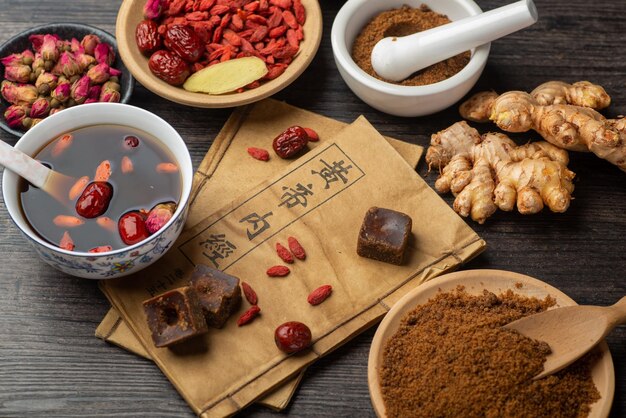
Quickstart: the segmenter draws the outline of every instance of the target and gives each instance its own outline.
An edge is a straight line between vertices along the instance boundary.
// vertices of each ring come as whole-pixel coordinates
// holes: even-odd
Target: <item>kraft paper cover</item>
[[[273,390],[319,357],[329,352],[379,320],[399,297],[425,280],[453,268],[483,250],[484,243],[417,174],[363,117],[330,138],[326,138],[303,156],[229,204],[185,231],[167,254],[154,265],[139,273],[130,280],[122,278],[101,282],[102,289],[149,354],[199,416],[206,417],[230,415]],[[185,285],[195,265],[200,263],[219,268],[250,283],[258,293],[262,315],[246,327],[238,327],[233,317],[222,330],[212,329],[204,336],[172,348],[156,349],[152,343],[142,305],[143,301],[166,290]],[[356,239],[365,211],[372,206],[388,207],[408,214],[414,220],[411,243],[405,265],[397,266],[359,257],[356,253]],[[313,344],[308,351],[297,356],[286,356],[274,346],[273,333],[276,326],[288,320],[298,320],[309,324],[313,334]],[[296,236],[307,250],[307,259],[291,265],[291,274],[284,278],[268,278],[264,272],[269,266],[280,263],[273,248],[277,241],[285,242],[288,236]],[[276,115],[275,106],[256,105],[237,132],[244,144],[258,144],[258,138],[273,137],[267,124]],[[310,306],[306,301],[307,294],[322,284],[332,284],[333,295],[320,306]],[[238,315],[248,308],[244,302]]]
[[[237,135],[241,126],[246,120],[253,105],[236,109],[216,138],[203,160],[194,178],[193,193],[194,198],[189,210],[189,217],[186,225],[191,226],[201,220],[209,212],[213,212],[228,203],[234,197],[233,192],[248,188],[278,172],[290,162],[275,157],[269,164],[257,163],[248,159],[246,148],[251,145],[261,146],[260,142],[265,141],[268,148],[271,137],[254,139],[254,144],[245,143],[249,138]],[[267,99],[255,106],[268,107],[277,115],[267,119],[262,123],[270,126],[274,133],[279,132],[287,126],[298,124],[315,128],[322,138],[331,138],[347,124],[271,99]],[[126,349],[140,356],[150,359],[149,354],[114,308],[111,308],[97,328],[95,333],[97,337]],[[256,402],[276,410],[281,410],[287,407],[303,374],[303,372]],[[423,152],[422,147],[390,138],[385,138],[411,167],[416,167]],[[242,164],[242,155],[244,160],[253,164]],[[320,143],[310,143],[311,148],[316,146]],[[235,169],[239,175],[232,176]]]

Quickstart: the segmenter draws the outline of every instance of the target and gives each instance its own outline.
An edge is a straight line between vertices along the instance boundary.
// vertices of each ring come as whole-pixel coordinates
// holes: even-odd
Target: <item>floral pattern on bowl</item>
[[[187,215],[188,209],[186,208],[180,217],[153,237],[138,249],[134,248],[118,252],[105,256],[76,256],[59,253],[35,244],[34,241],[29,240],[42,259],[53,267],[70,275],[98,279],[126,276],[136,272],[150,265],[168,251],[182,231]]]

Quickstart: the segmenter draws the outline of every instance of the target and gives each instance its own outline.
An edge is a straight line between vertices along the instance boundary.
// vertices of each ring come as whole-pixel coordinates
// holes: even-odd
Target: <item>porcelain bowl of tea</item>
[[[15,147],[70,178],[56,198],[31,185],[9,170],[3,171],[2,190],[7,211],[16,225],[45,262],[70,275],[93,279],[106,279],[130,275],[155,262],[172,246],[182,230],[187,216],[193,173],[190,155],[182,138],[167,122],[150,112],[130,105],[115,103],[93,103],[67,109],[48,117],[25,133]]]
[[[473,0],[390,0],[386,1],[364,0],[348,0],[339,11],[332,25],[331,40],[334,59],[340,74],[350,89],[362,100],[376,109],[392,115],[408,117],[428,115],[444,109],[459,101],[474,85],[482,73],[488,58],[490,47],[488,43],[473,49],[468,63],[454,75],[432,84],[416,85],[400,85],[374,77],[357,65],[353,56],[353,47],[357,37],[368,23],[376,16],[383,12],[408,6],[415,9],[425,5],[438,14],[446,16],[451,22],[482,13],[479,7]],[[402,36],[407,34],[387,33],[383,36]],[[417,25],[406,21],[405,26]]]

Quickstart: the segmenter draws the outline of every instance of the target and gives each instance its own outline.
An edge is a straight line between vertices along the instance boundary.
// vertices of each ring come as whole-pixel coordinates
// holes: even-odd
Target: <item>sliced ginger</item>
[[[251,56],[234,59],[215,64],[205,68],[193,74],[187,79],[183,85],[183,89],[194,92],[201,92],[215,95],[232,92],[253,82],[259,79],[267,74],[268,70],[264,61],[259,58]]]
[[[567,152],[543,141],[518,146],[504,134],[496,133],[488,133],[481,136],[476,130],[463,121],[433,135],[425,158],[430,167],[438,167],[441,173],[435,184],[436,190],[441,193],[451,192],[456,196],[453,207],[456,212],[463,216],[471,215],[472,219],[481,224],[499,208],[509,212],[516,206],[521,214],[533,214],[542,210],[545,203],[553,212],[565,212],[569,206],[574,187],[572,183],[575,174],[567,169],[568,157]]]
[[[494,92],[483,92],[475,95],[460,106],[460,113],[464,118],[479,122],[494,121],[503,131],[514,132],[525,132],[533,129],[547,141],[565,150],[591,152],[626,171],[626,118],[618,119],[607,119],[596,111],[610,106],[610,98],[602,87],[585,81],[569,84],[556,81],[552,81],[541,85],[531,92],[513,91],[499,95]]]

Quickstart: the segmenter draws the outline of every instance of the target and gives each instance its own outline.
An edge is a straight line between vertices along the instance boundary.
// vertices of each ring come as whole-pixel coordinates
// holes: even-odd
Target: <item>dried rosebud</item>
[[[115,60],[115,53],[112,47],[106,43],[101,43],[96,46],[94,51],[94,55],[96,60],[100,63],[105,63],[111,66]]]
[[[154,20],[158,19],[161,14],[163,8],[162,5],[162,0],[147,0],[145,4],[143,12],[144,12],[144,18]]]
[[[70,42],[70,51],[73,52],[82,52],[84,53],[85,51],[81,44],[76,38],[72,38]]]
[[[31,121],[30,126],[27,128],[31,128],[33,127],[42,121],[43,121],[43,118],[32,118]]]
[[[20,105],[25,104],[30,105],[37,99],[38,95],[36,87],[34,85],[24,84],[19,85],[7,80],[3,80],[0,86],[0,91],[4,99],[10,103]]]
[[[42,57],[40,53],[39,52],[35,54],[34,59],[31,65],[32,68],[35,72],[39,69],[43,70],[45,66],[45,61]]]
[[[29,36],[29,41],[31,42],[33,50],[38,53],[43,43],[44,35],[40,34],[34,34]]]
[[[57,100],[62,103],[66,102],[70,97],[71,89],[71,85],[68,81],[63,81],[58,84],[56,88],[52,91],[51,96],[52,98]]]
[[[65,108],[66,107],[60,106],[56,108],[52,108],[50,111],[49,115],[52,115],[59,112]]]
[[[44,94],[45,95],[56,88],[58,81],[58,77],[51,73],[46,72],[42,72],[37,78],[35,82],[35,86],[40,94]]]
[[[118,77],[122,75],[122,71],[119,70],[112,67],[109,67],[109,73],[111,77]]]
[[[46,117],[49,113],[51,108],[48,99],[43,97],[40,97],[32,104],[30,112],[30,118],[42,118]]]
[[[91,85],[91,81],[89,76],[85,75],[79,79],[71,85],[71,90],[70,97],[75,100],[78,105],[84,103],[87,98]]]
[[[176,209],[176,204],[172,202],[157,204],[149,213],[147,218],[145,222],[146,226],[151,235],[153,234],[162,228],[172,217]]]
[[[121,97],[119,92],[114,90],[103,90],[101,93],[99,100],[101,102],[119,102]]]
[[[5,67],[4,78],[10,81],[22,83],[26,83],[30,81],[31,73],[31,67],[27,65],[13,65]]]
[[[81,44],[81,45],[84,49],[85,53],[93,56],[94,55],[94,51],[97,45],[101,42],[100,38],[97,35],[89,34],[82,39]]]
[[[117,91],[119,92],[121,87],[119,83],[111,81],[108,81],[102,85],[102,90],[104,91],[108,90]]]
[[[79,66],[80,66],[81,72],[88,68],[97,62],[93,56],[81,51],[77,51],[79,52],[74,53],[74,57]]]
[[[23,119],[28,116],[28,107],[21,105],[11,105],[5,110],[4,116],[10,128],[23,128]]]
[[[57,38],[52,35],[47,34],[43,36],[43,41],[39,52],[41,53],[43,59],[47,61],[57,61],[59,57],[59,50],[57,47]]]
[[[110,78],[109,69],[109,65],[105,63],[99,63],[88,70],[87,75],[93,83],[97,83],[100,84],[105,82]]]
[[[70,78],[75,75],[80,74],[81,70],[81,67],[72,54],[68,52],[63,52],[60,57],[59,60],[52,70],[51,72],[56,75],[63,75]]]
[[[86,102],[90,100],[97,102],[99,99],[102,90],[102,86],[98,85],[94,85],[90,87],[87,98]]]
[[[34,55],[32,51],[28,50],[25,50],[21,53],[15,53],[5,57],[0,60],[1,63],[6,67],[17,65],[30,65],[34,60]]]

